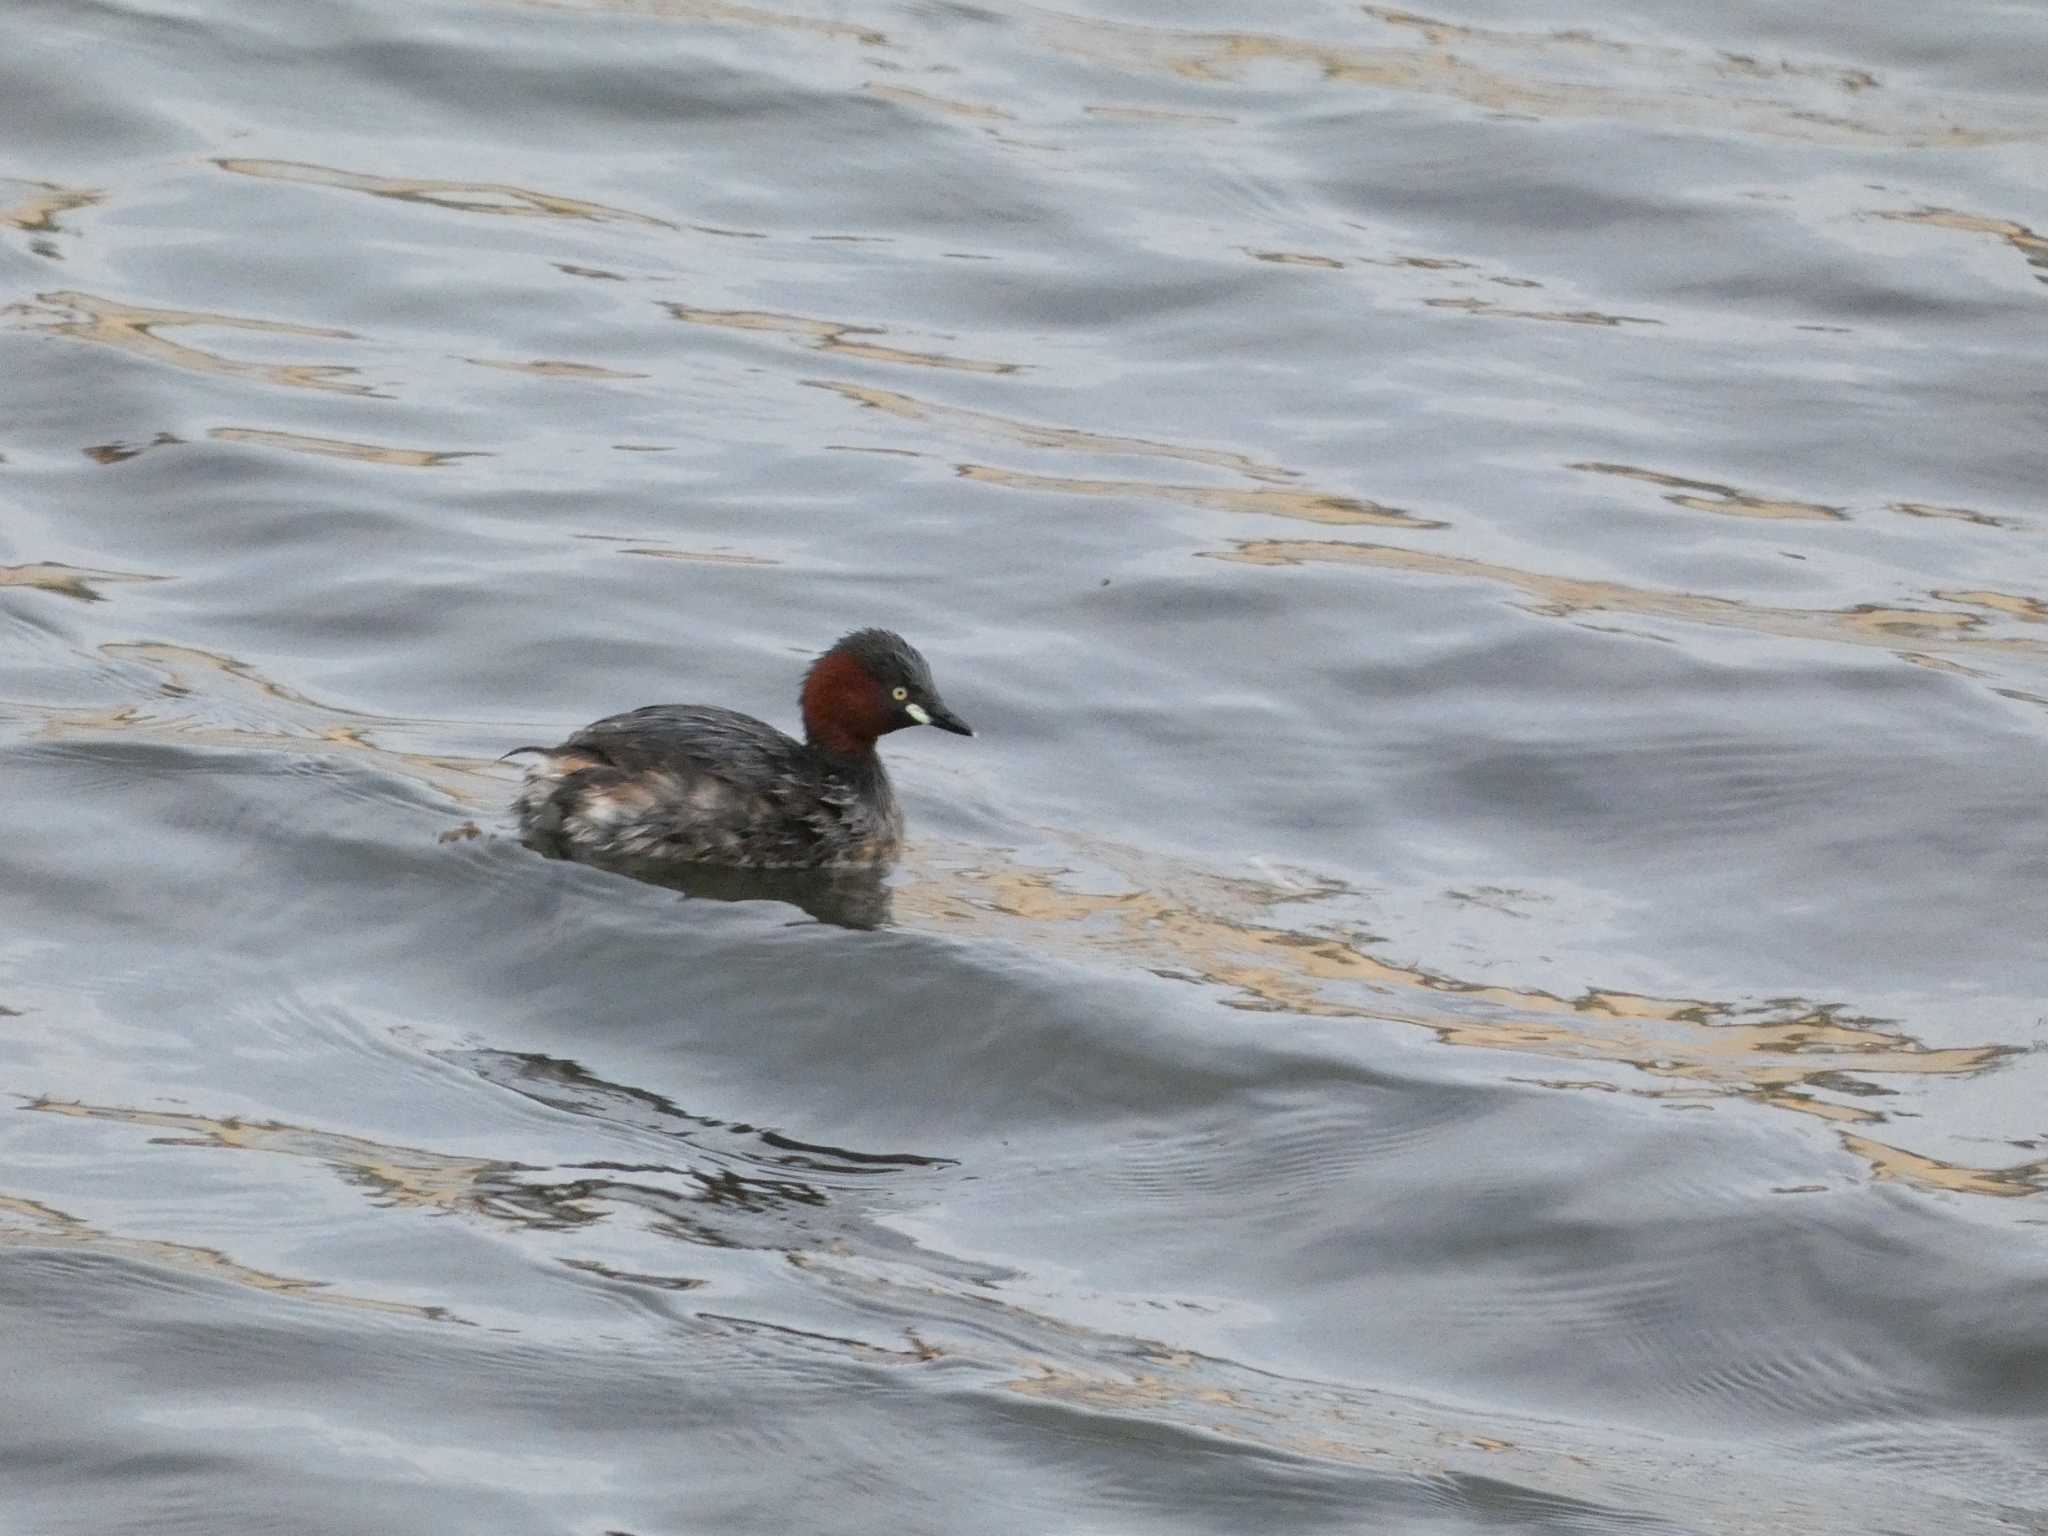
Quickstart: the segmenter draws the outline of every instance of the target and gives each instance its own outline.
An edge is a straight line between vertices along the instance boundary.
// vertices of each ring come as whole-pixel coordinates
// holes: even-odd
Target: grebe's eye
[[[908,699],[909,695],[909,690],[903,686],[897,686],[892,691],[892,696],[897,702],[902,702]]]

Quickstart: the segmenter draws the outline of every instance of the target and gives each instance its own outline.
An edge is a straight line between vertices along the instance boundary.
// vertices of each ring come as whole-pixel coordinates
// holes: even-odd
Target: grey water
[[[835,4],[825,0],[19,0],[0,19],[0,1529],[11,1533],[909,1533],[2048,1532],[2048,451],[2048,10],[1997,3],[1350,6]],[[904,863],[858,914],[768,884],[680,890],[538,857],[512,835],[507,749],[644,702],[720,702],[791,727],[801,667],[841,631],[871,623],[909,635],[976,739],[909,731],[883,744],[911,827]]]

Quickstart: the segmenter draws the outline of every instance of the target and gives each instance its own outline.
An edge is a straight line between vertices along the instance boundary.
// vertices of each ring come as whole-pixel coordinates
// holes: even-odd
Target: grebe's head
[[[846,635],[812,665],[806,676],[801,695],[802,716],[808,742],[841,755],[857,755],[871,751],[880,735],[912,725],[928,725],[969,737],[975,732],[942,702],[923,656],[900,636],[882,629],[862,629]]]

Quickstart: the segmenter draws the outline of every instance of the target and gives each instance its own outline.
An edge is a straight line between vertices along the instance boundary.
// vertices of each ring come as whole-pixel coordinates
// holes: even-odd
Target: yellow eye
[[[909,696],[909,692],[907,688],[903,686],[897,686],[892,691],[892,697],[899,702],[905,701]]]

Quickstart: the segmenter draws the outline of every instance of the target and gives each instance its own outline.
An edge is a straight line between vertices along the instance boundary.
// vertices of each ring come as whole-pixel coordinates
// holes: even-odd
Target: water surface
[[[2048,1125],[2044,1123],[2048,549],[2040,423],[2048,270],[2048,19],[2006,6],[1514,8],[813,6],[694,0],[352,0],[314,9],[217,0],[17,5],[0,28],[0,747],[11,815],[0,851],[0,1294],[6,1519],[24,1531],[439,1532],[2048,1531]],[[509,836],[507,748],[646,701],[720,701],[790,725],[799,668],[840,631],[872,622],[909,634],[978,735],[888,741],[914,843],[881,911],[847,915],[768,890],[687,894],[538,858]]]

